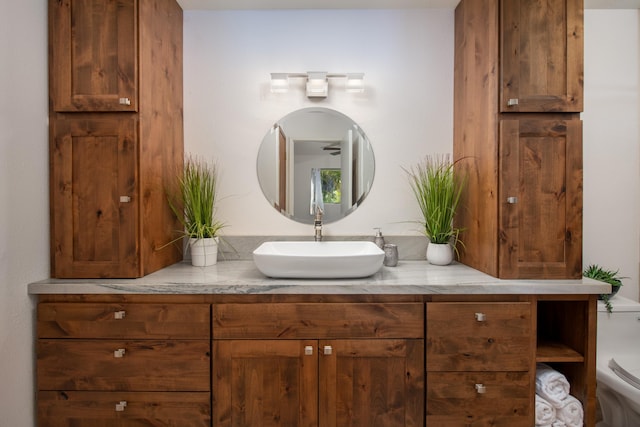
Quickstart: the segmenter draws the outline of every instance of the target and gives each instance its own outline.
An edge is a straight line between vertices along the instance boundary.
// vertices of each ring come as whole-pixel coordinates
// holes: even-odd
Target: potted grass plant
[[[463,244],[459,239],[460,228],[455,227],[453,220],[461,197],[464,181],[454,176],[454,163],[449,155],[428,155],[420,162],[405,171],[408,175],[411,187],[422,214],[423,220],[418,222],[422,225],[422,231],[429,240],[426,253],[427,262],[438,265],[447,265],[451,263],[457,250],[457,243]]]
[[[602,300],[605,305],[607,312],[612,313],[612,306],[610,300],[619,290],[622,285],[622,279],[626,278],[618,275],[618,270],[613,271],[613,270],[606,269],[596,264],[590,264],[583,272],[583,276],[589,278],[607,283],[611,285],[611,293],[607,294],[600,294],[598,299]]]
[[[209,266],[217,263],[217,256],[220,230],[225,226],[223,222],[217,220],[215,215],[217,198],[218,170],[215,162],[209,162],[200,158],[189,156],[185,158],[183,170],[177,174],[176,187],[169,197],[169,205],[184,227],[184,235],[190,239],[188,245],[191,255],[191,261],[193,266]]]

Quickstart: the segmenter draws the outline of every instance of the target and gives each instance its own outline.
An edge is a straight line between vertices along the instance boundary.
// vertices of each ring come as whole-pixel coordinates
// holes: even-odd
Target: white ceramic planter
[[[200,266],[198,267],[215,265],[217,263],[218,245],[218,237],[213,238],[208,238],[200,239],[190,238],[189,243],[191,255],[191,262],[193,266]]]
[[[429,242],[427,247],[426,254],[426,258],[429,263],[435,265],[448,265],[452,262],[454,257],[453,248],[450,244],[435,244]]]

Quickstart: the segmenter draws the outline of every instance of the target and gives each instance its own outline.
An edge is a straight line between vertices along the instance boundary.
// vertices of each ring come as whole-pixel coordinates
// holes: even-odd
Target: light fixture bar
[[[307,97],[314,98],[325,98],[328,94],[328,85],[329,79],[340,78],[346,79],[345,87],[348,93],[360,93],[364,91],[364,86],[363,79],[364,73],[330,73],[322,71],[310,71],[306,73],[271,73],[271,92],[276,93],[283,93],[288,92],[290,80],[294,78],[307,78],[306,91]]]

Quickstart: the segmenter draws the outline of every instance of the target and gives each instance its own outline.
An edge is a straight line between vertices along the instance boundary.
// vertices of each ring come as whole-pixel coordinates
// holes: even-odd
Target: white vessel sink
[[[274,241],[261,244],[253,253],[254,262],[259,270],[267,276],[277,278],[307,278],[311,279],[328,278],[336,279],[366,277],[375,273],[382,267],[384,259],[384,252],[371,241],[325,241],[321,242],[309,241]]]

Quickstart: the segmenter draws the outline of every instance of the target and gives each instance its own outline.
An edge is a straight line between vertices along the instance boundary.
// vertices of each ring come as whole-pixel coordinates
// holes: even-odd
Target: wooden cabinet
[[[51,75],[50,88],[53,110],[58,112],[69,111],[137,111],[138,103],[138,90],[137,61],[138,47],[135,39],[138,29],[138,9],[136,0],[109,1],[105,0],[56,0],[49,2],[50,37],[51,57],[50,68],[56,71]]]
[[[500,0],[499,36],[500,56],[500,112],[582,112],[583,106],[583,0],[550,0],[542,2],[535,0]]]
[[[582,109],[583,63],[583,0],[555,0],[542,3],[534,0],[462,0],[455,11],[454,122],[454,153],[456,172],[468,178],[455,222],[463,228],[460,260],[469,266],[500,278],[580,278],[582,271],[582,133],[579,113]]]
[[[426,403],[427,425],[437,426],[490,425],[494,426],[531,427],[533,418],[532,391],[535,383],[534,360],[535,337],[534,316],[530,302],[492,302],[480,303],[450,302],[427,302],[426,315],[427,334],[426,345],[426,366],[427,376]]]
[[[165,192],[183,162],[182,75],[182,10],[174,0],[153,1],[149,0],[49,0],[50,191],[51,255],[52,276],[62,278],[139,277],[181,260],[180,246],[169,244],[181,226],[167,205]]]
[[[395,427],[530,426],[534,424],[536,362],[545,362],[564,374],[571,384],[571,393],[583,403],[586,427],[595,427],[596,401],[595,395],[596,311],[597,295],[361,295],[95,295],[41,295],[37,310],[37,414],[39,427],[100,426],[110,427],[135,426],[284,426],[288,427],[371,426]]]
[[[505,278],[533,277],[556,278],[575,277],[582,269],[582,196],[582,122],[578,120],[547,120],[522,117],[518,120],[505,118],[499,122],[499,149],[498,215],[499,219],[498,232],[500,239],[498,255],[498,276]]]
[[[210,306],[206,304],[138,304],[90,303],[40,303],[38,307],[37,326],[38,337],[37,348],[38,423],[42,426],[136,426],[140,425],[209,426],[211,421],[210,354]]]
[[[423,312],[421,304],[303,304],[216,304],[213,309],[213,352],[214,426],[244,425],[307,426],[423,426],[424,349]]]

